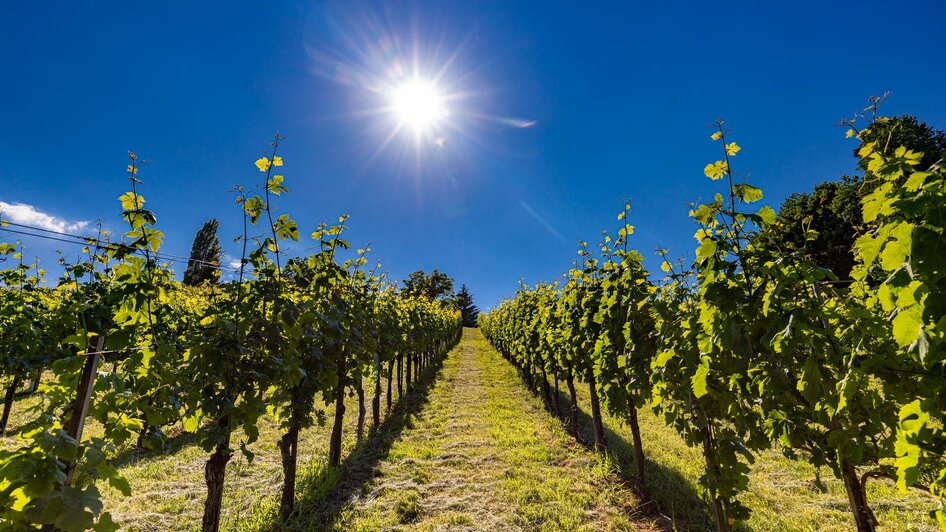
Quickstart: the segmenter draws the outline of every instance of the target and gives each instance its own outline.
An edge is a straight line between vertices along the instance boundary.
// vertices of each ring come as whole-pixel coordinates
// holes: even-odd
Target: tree
[[[404,281],[404,287],[402,291],[405,295],[425,297],[430,300],[434,300],[447,301],[453,294],[454,280],[444,273],[440,272],[435,268],[430,274],[426,274],[423,270],[418,270],[410,274],[409,278]]]
[[[801,250],[821,267],[829,269],[840,279],[849,279],[854,264],[853,245],[861,218],[860,200],[862,196],[861,188],[864,182],[858,177],[844,175],[840,181],[828,181],[818,184],[812,193],[794,193],[787,198],[781,206],[775,223],[768,226],[756,236],[755,243],[787,251]]]
[[[184,274],[183,285],[195,286],[205,282],[216,283],[220,275],[220,264],[222,257],[222,252],[217,234],[219,223],[215,218],[203,223],[202,227],[197,233],[193,242],[187,269]]]
[[[465,284],[464,284],[455,296],[456,308],[460,310],[464,327],[477,327],[479,310],[473,302],[472,296],[469,292]]]

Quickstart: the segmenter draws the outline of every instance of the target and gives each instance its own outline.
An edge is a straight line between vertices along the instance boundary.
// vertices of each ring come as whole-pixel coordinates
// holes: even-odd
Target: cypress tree
[[[457,307],[461,312],[462,321],[464,327],[476,327],[478,318],[479,310],[473,303],[472,297],[464,283],[455,298]]]
[[[203,224],[194,239],[187,268],[183,278],[183,285],[195,286],[205,282],[216,283],[220,275],[220,263],[222,259],[222,251],[217,233],[219,225],[218,219],[211,219]]]

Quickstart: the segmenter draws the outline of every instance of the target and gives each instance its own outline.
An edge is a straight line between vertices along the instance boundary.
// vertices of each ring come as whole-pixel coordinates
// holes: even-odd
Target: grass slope
[[[609,462],[575,443],[563,430],[561,424],[543,409],[541,402],[523,388],[513,368],[490,347],[477,329],[466,329],[461,345],[449,355],[428,394],[425,405],[388,449],[356,489],[351,489],[349,499],[335,506],[333,527],[337,530],[381,530],[404,529],[431,530],[624,530],[655,529],[654,525],[635,510],[638,500],[619,478]],[[329,526],[324,513],[313,517],[315,522]]]

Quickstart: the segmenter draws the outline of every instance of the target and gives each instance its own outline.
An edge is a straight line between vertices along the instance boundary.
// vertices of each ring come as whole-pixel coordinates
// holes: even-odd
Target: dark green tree
[[[843,176],[840,181],[828,181],[818,184],[812,193],[795,193],[786,198],[779,210],[776,222],[757,235],[756,239],[760,244],[789,252],[801,250],[819,265],[830,270],[840,279],[849,279],[854,263],[853,245],[861,218],[860,204],[862,181],[858,176]]]
[[[201,284],[205,282],[216,283],[220,276],[220,266],[222,258],[222,251],[217,233],[219,226],[218,220],[212,219],[203,224],[194,239],[187,268],[183,278],[183,284],[193,286]]]
[[[464,327],[477,327],[479,310],[473,302],[472,296],[469,292],[465,284],[464,284],[454,298],[456,304],[456,308],[461,311],[462,322]]]
[[[453,294],[454,281],[449,276],[435,268],[430,274],[426,274],[423,270],[418,270],[410,274],[408,279],[404,281],[403,293],[407,295],[424,297],[431,300],[437,300],[448,302]]]
[[[869,174],[864,177],[844,175],[840,181],[826,181],[817,185],[812,193],[795,193],[786,198],[779,210],[777,221],[756,236],[760,243],[787,251],[801,250],[819,265],[830,270],[841,280],[849,279],[854,262],[853,245],[858,233],[861,216],[861,199],[877,185]],[[861,145],[877,141],[878,150],[892,155],[893,150],[901,145],[924,154],[920,167],[927,168],[946,154],[946,133],[937,130],[909,115],[905,115],[882,122],[875,122],[861,137]],[[859,168],[866,173],[866,168],[859,163]]]

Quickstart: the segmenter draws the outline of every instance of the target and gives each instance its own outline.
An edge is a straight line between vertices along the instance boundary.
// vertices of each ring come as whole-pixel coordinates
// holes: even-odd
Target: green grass
[[[393,530],[410,528],[420,530],[605,530],[654,529],[653,523],[637,511],[638,500],[617,475],[614,464],[579,445],[563,431],[559,422],[544,410],[540,402],[522,387],[515,372],[485,341],[478,329],[467,329],[462,344],[450,354],[426,397],[426,403],[389,449],[333,519],[322,522],[338,530]]]

